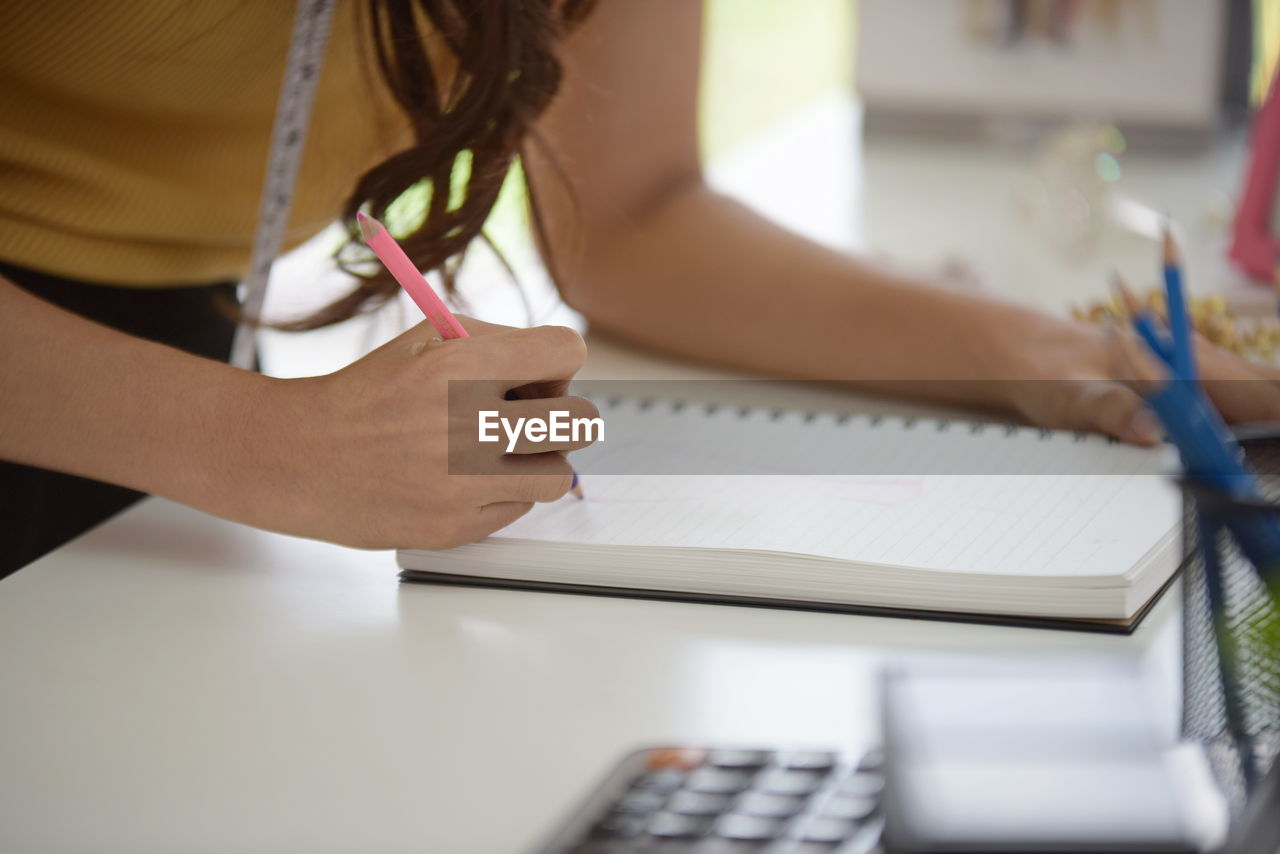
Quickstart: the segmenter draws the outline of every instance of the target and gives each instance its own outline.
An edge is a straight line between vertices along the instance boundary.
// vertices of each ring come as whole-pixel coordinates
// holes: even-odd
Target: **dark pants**
[[[0,264],[0,274],[38,297],[77,314],[132,335],[164,343],[189,352],[224,362],[228,357],[235,324],[225,309],[235,298],[234,284],[190,287],[128,288],[79,283]],[[38,468],[0,461],[0,579],[143,498],[143,493],[110,484]],[[22,401],[4,401],[1,407],[22,406]]]

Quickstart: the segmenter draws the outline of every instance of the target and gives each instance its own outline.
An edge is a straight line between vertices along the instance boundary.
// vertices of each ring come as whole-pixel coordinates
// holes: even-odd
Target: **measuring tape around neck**
[[[253,369],[256,361],[256,321],[260,318],[272,266],[283,244],[316,90],[324,58],[335,0],[299,0],[295,15],[285,73],[276,110],[249,270],[244,280],[241,304],[242,319],[234,335],[230,363],[244,369]]]

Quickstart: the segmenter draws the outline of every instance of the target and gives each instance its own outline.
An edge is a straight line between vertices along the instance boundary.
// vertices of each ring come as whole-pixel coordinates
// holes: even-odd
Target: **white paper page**
[[[785,445],[812,460],[815,468],[838,458],[851,470],[902,471],[908,474],[812,475],[660,475],[596,474],[583,477],[588,499],[541,505],[495,537],[607,546],[696,548],[774,551],[929,570],[1031,576],[1095,577],[1131,575],[1145,554],[1178,523],[1179,495],[1164,475],[1169,463],[1165,453],[1113,444],[1102,438],[994,425],[856,417],[850,420],[754,410],[683,408],[621,401],[604,414],[629,418],[630,429],[592,449],[594,470],[653,470],[632,461],[652,459],[655,436],[662,441],[662,460],[669,470],[734,470],[736,461],[758,469],[759,449]],[[1017,474],[1048,469],[1090,474]],[[805,469],[805,460],[793,455],[789,461]],[[1002,474],[973,474],[989,468]]]
[[[668,547],[777,551],[940,571],[1074,577],[1125,575],[1177,523],[1178,495],[1161,477],[1150,475],[1034,475],[814,476],[665,476],[597,475],[585,481],[589,498],[541,505],[494,537],[609,546]]]

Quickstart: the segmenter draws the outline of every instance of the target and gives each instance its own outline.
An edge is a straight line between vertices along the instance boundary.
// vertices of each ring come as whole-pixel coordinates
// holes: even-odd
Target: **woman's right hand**
[[[517,329],[461,318],[471,338],[441,341],[425,322],[341,370],[327,376],[275,381],[260,396],[257,411],[248,417],[259,427],[246,431],[245,477],[226,497],[232,506],[205,508],[260,527],[364,548],[446,548],[478,540],[516,520],[538,502],[559,500],[570,489],[573,473],[563,453],[589,445],[589,441],[527,444],[506,455],[506,441],[483,445],[477,441],[477,411],[494,409],[510,417],[547,417],[549,410],[569,410],[571,417],[598,417],[598,410],[586,399],[565,396],[569,380],[582,367],[586,351],[581,337],[570,328],[551,326]],[[505,400],[506,393],[518,388],[519,400]]]

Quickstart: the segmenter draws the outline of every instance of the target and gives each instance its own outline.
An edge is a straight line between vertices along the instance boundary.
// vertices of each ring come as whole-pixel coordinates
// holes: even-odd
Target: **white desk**
[[[398,584],[392,557],[262,533],[159,500],[150,500],[0,584],[0,852],[424,852],[496,854],[521,850],[545,832],[622,751],[645,743],[692,742],[857,746],[877,730],[871,674],[888,657],[997,650],[1005,656],[1089,656],[1131,664],[1151,688],[1152,725],[1170,733],[1176,718],[1177,596],[1166,597],[1133,636],[1121,637],[914,621]],[[591,376],[658,376],[684,373],[603,344],[592,348]]]
[[[876,731],[871,668],[887,654],[996,649],[1015,655],[1089,655],[1131,661],[1151,679],[1155,697],[1170,698],[1177,637],[1176,597],[1168,597],[1131,638],[849,616],[397,584],[391,554],[361,552],[254,531],[160,500],[151,500],[0,584],[0,850],[19,852],[476,852],[516,852],[547,828],[623,750],[646,743],[691,742],[856,746]]]

